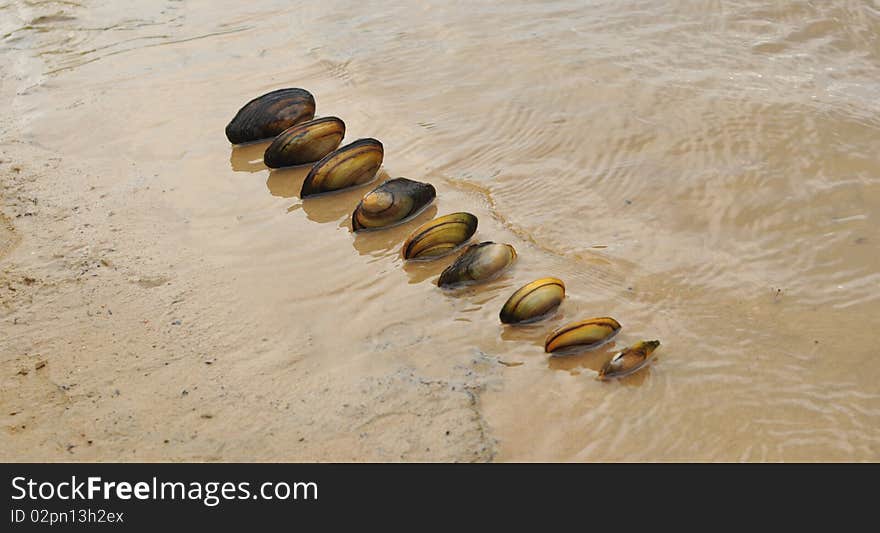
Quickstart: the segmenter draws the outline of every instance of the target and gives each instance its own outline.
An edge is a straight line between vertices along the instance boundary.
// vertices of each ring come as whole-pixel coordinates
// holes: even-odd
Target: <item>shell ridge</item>
[[[554,285],[559,286],[564,290],[564,286],[558,283],[554,282],[550,282],[550,283],[538,285],[533,288],[521,296],[514,305],[512,312],[515,312],[519,308],[520,304],[524,302],[527,297],[534,293],[534,292],[550,285]]]
[[[456,220],[452,220],[450,221],[446,221],[438,225],[427,228],[411,239],[407,246],[408,251],[411,251],[411,248],[420,241],[424,239],[427,235],[440,228],[450,225],[454,224],[467,225],[464,222]],[[437,243],[440,244],[449,244],[447,243]]]

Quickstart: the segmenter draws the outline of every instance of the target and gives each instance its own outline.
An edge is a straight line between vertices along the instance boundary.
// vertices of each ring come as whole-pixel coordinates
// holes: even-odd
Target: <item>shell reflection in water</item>
[[[516,259],[517,255],[514,247],[508,244],[499,244],[489,241],[469,246],[461,256],[441,273],[437,285],[445,288],[487,281],[497,276],[511,265]]]
[[[383,161],[384,152],[382,143],[375,139],[367,138],[355,141],[329,154],[316,163],[307,176],[302,187],[300,197],[302,198],[364,184],[374,179]]]
[[[499,315],[502,323],[507,324],[519,324],[537,321],[547,316],[561,304],[565,296],[565,286],[563,282],[556,278],[549,277],[536,280],[523,286],[511,295],[502,308]]]
[[[308,91],[298,88],[286,88],[270,92],[254,99],[244,105],[226,127],[225,132],[229,141],[234,144],[240,144],[274,137],[293,125],[310,120],[315,116],[315,99]]]
[[[419,227],[408,237],[403,246],[403,257],[408,260],[422,260],[435,259],[449,254],[467,242],[476,232],[478,221],[477,217],[464,211],[442,216],[428,222]]]
[[[431,184],[423,183],[403,178],[395,178],[384,183],[365,195],[352,214],[352,227],[354,231],[385,228],[402,223],[418,214],[430,204],[436,196],[436,190]]]
[[[623,377],[634,373],[646,366],[650,360],[653,353],[660,344],[656,339],[649,341],[641,341],[619,352],[609,361],[603,366],[599,372],[599,378],[604,380]]]
[[[588,348],[594,348],[608,341],[618,333],[621,327],[618,321],[610,317],[599,317],[571,323],[561,327],[550,333],[545,342],[545,352],[549,353],[577,346]]]
[[[319,119],[297,124],[285,130],[277,136],[264,153],[264,164],[270,168],[279,168],[310,163],[320,160],[339,146],[345,134],[345,125],[343,121],[335,117],[324,117]]]

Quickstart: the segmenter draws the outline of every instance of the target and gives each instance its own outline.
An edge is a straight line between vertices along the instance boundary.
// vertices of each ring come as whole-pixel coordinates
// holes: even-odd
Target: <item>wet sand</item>
[[[3,460],[294,460],[299,461],[488,460],[494,452],[478,407],[478,393],[490,373],[461,371],[444,379],[432,379],[405,369],[364,369],[353,377],[343,367],[329,373],[306,356],[324,345],[303,325],[280,314],[268,293],[259,294],[248,280],[239,280],[222,262],[202,255],[188,235],[188,222],[164,200],[173,190],[133,184],[119,188],[115,173],[81,171],[55,162],[33,166],[23,164],[19,173],[5,175],[4,201],[15,221],[16,234],[25,236],[4,260],[3,285],[4,337],[4,384],[0,401],[4,407]],[[22,147],[5,153],[30,162],[51,159],[51,153]]]
[[[707,1],[685,12],[661,3],[578,3],[389,7],[380,13],[350,4],[225,3],[156,1],[131,7],[13,2],[2,6],[0,154],[0,377],[0,452],[4,460],[263,460],[448,461],[876,460],[880,454],[880,373],[869,336],[880,324],[877,210],[880,206],[878,13],[856,1],[769,9],[755,1],[724,10]],[[381,179],[402,176],[435,184],[439,200],[416,220],[388,231],[352,236],[347,224],[352,208],[369,187],[307,201],[297,198],[305,169],[270,171],[259,161],[266,143],[230,148],[222,130],[239,106],[254,96],[284,86],[307,87],[317,98],[318,115],[343,117],[349,139],[381,138],[387,151]],[[520,256],[515,268],[490,284],[449,292],[433,284],[452,257],[434,264],[404,265],[398,249],[412,228],[434,216],[462,209],[480,217],[477,239],[513,243]],[[497,311],[513,289],[542,275],[565,279],[569,298],[549,321],[517,329],[500,325]],[[545,332],[570,320],[611,314],[624,325],[614,343],[578,357],[547,358],[541,348]],[[646,337],[663,343],[651,368],[618,382],[600,383],[594,373],[614,350]],[[492,32],[478,21],[496,19]]]

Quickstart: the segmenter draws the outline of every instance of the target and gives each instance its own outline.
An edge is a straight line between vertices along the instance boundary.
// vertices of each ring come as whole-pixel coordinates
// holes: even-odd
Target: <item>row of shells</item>
[[[315,100],[312,94],[301,88],[287,88],[270,92],[252,100],[241,108],[226,128],[226,136],[233,145],[273,139],[264,154],[264,164],[271,169],[312,164],[302,186],[300,198],[325,194],[369,183],[374,180],[384,160],[384,148],[381,142],[372,138],[359,139],[340,147],[345,135],[345,123],[338,117],[315,118]],[[467,245],[477,228],[478,220],[472,213],[458,212],[434,218],[413,231],[403,244],[402,255],[406,261],[431,261],[463,249],[460,256],[440,274],[437,284],[443,289],[489,281],[497,277],[516,261],[517,253],[513,246],[489,241]],[[386,181],[367,193],[354,209],[351,218],[351,227],[354,232],[379,230],[405,223],[426,209],[436,198],[436,190],[432,185],[400,177]],[[565,283],[560,279],[549,277],[533,281],[515,291],[503,305],[499,317],[502,324],[515,325],[537,322],[552,315],[565,298]],[[621,329],[620,323],[612,317],[597,317],[571,323],[550,332],[545,341],[545,352],[557,356],[596,348],[610,341]],[[636,372],[648,363],[659,342],[653,340],[639,342],[615,354],[598,372],[601,379],[622,377]]]

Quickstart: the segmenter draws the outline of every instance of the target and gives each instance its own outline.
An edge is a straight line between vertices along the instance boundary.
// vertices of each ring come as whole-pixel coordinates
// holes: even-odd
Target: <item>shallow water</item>
[[[392,6],[328,0],[295,6],[279,1],[204,1],[119,3],[14,1],[0,5],[0,50],[12,68],[2,80],[15,86],[20,139],[118,171],[129,181],[168,190],[171,204],[189,221],[188,245],[224,263],[240,289],[240,312],[263,306],[280,331],[276,343],[310,342],[298,349],[328,374],[413,370],[446,380],[476,358],[500,369],[480,396],[481,409],[503,460],[877,460],[880,456],[880,370],[871,336],[880,326],[880,158],[880,6],[870,1],[788,2],[689,2],[677,8],[661,1],[454,2]],[[316,95],[318,114],[343,117],[350,139],[375,136],[386,145],[382,178],[401,176],[434,183],[439,201],[416,220],[393,230],[353,236],[348,227],[351,210],[369,187],[304,202],[297,197],[306,169],[269,171],[260,162],[265,143],[231,149],[222,131],[239,106],[255,96],[286,85],[304,87]],[[514,270],[486,285],[448,292],[433,283],[450,258],[434,264],[403,265],[398,246],[419,222],[461,209],[480,217],[477,239],[512,243],[520,255]],[[516,287],[543,275],[565,279],[569,297],[551,320],[524,327],[502,327],[496,314]],[[615,342],[588,354],[548,359],[541,349],[545,332],[572,319],[612,315],[624,325]],[[616,383],[598,382],[595,372],[617,348],[648,337],[663,342],[650,368]]]

